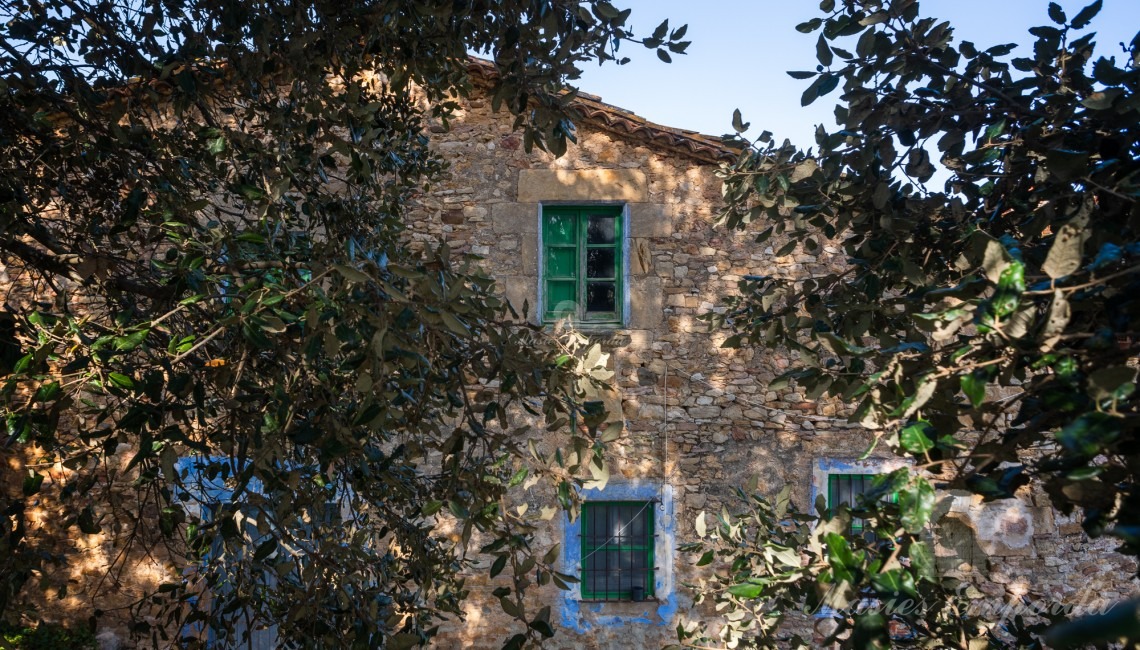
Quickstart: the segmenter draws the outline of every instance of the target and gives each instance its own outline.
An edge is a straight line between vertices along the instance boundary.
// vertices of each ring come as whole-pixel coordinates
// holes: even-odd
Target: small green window
[[[654,594],[654,503],[643,501],[586,501],[582,508],[581,545],[581,597],[587,600],[614,600],[637,601],[652,598]]]
[[[544,313],[543,318],[547,322],[565,318],[581,323],[620,324],[622,320],[623,288],[623,259],[622,207],[618,206],[597,206],[575,207],[543,207],[542,217]]]
[[[873,487],[874,478],[879,475],[871,474],[828,474],[828,495],[827,502],[828,508],[836,508],[841,505],[846,505],[851,508],[857,508],[860,504],[860,498]],[[859,536],[873,533],[863,518],[852,518],[849,531],[851,536]],[[893,493],[886,498],[891,503],[897,503],[897,493]]]

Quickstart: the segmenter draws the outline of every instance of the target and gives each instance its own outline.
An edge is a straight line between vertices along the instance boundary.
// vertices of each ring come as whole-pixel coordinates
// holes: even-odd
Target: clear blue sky
[[[755,136],[764,128],[803,147],[813,144],[815,124],[833,125],[832,110],[839,93],[834,92],[804,109],[798,99],[810,81],[793,80],[785,70],[814,70],[817,33],[801,34],[793,27],[820,14],[816,0],[613,0],[616,6],[633,9],[630,24],[637,33],[646,35],[667,17],[671,27],[689,24],[686,40],[693,41],[686,56],[675,56],[672,64],[661,63],[653,52],[635,44],[621,51],[634,60],[624,66],[588,66],[579,84],[582,90],[658,123],[715,135],[730,132],[732,111],[740,107]],[[1051,24],[1046,14],[1047,0],[921,0],[921,14],[948,20],[955,29],[955,40],[968,40],[985,47],[1002,43],[1022,43],[1012,56],[1030,56],[1033,38],[1026,30],[1034,25]],[[1115,54],[1121,62],[1119,42],[1129,42],[1140,27],[1140,0],[1104,0],[1104,8],[1087,29],[1097,32],[1097,55]],[[1058,0],[1070,19],[1091,0]]]

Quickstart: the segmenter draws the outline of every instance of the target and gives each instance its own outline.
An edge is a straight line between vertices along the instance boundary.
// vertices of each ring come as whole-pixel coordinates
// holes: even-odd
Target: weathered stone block
[[[491,206],[491,215],[492,229],[498,233],[516,233],[537,234],[539,221],[539,207],[537,203],[496,203]]]
[[[653,273],[654,265],[651,246],[648,239],[642,238],[633,238],[630,243],[630,271],[631,275],[640,277],[649,275]]]
[[[538,272],[538,248],[537,235],[533,236],[526,236],[522,238],[520,254],[522,274],[529,276],[537,276]]]
[[[721,415],[721,408],[717,406],[714,405],[710,406],[695,406],[688,408],[689,416],[695,419],[707,419],[716,418]]]
[[[537,322],[537,276],[498,276],[497,282],[503,295],[519,313],[525,317],[528,321]],[[524,302],[527,302],[527,309],[524,314]]]
[[[664,316],[664,296],[662,279],[656,277],[647,277],[633,282],[629,288],[630,294],[630,312],[629,326],[634,329],[655,329],[660,327]]]
[[[648,197],[647,181],[643,171],[635,169],[550,170],[522,169],[519,173],[517,198],[519,202],[562,201],[623,201],[633,203],[645,203]]]
[[[632,237],[659,238],[671,236],[673,232],[672,211],[667,204],[637,203],[630,204],[630,233]]]

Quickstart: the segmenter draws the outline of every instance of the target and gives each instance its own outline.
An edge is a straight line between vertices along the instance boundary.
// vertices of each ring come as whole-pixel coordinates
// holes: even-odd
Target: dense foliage
[[[1061,613],[1020,604],[1005,609],[977,607],[981,593],[967,582],[941,576],[921,508],[906,500],[878,505],[877,501],[908,488],[909,470],[901,469],[886,475],[866,494],[867,504],[829,510],[820,499],[817,517],[797,511],[790,501],[788,488],[772,499],[756,493],[755,483],[737,492],[738,513],[721,512],[712,523],[703,514],[696,524],[700,540],[681,548],[698,556],[697,566],[713,565],[721,571],[690,586],[696,590],[696,602],[712,601],[725,617],[713,634],[703,621],[684,622],[677,632],[685,647],[707,647],[715,643],[728,647],[787,648],[805,649],[835,644],[843,648],[906,647],[966,648],[1041,648],[1036,635]],[[870,524],[859,534],[851,534],[852,517],[865,518]],[[788,629],[799,627],[819,633],[820,639]]]
[[[18,628],[0,623],[0,648],[7,650],[56,650],[60,648],[65,648],[77,650],[89,650],[96,648],[96,641],[93,635],[87,630],[70,630],[59,625],[43,624],[27,628]]]
[[[410,201],[446,171],[427,145],[426,119],[447,119],[455,93],[466,93],[469,50],[492,55],[499,71],[492,102],[516,114],[527,144],[561,153],[574,131],[565,114],[567,84],[586,60],[613,60],[621,42],[634,40],[667,56],[686,47],[666,24],[639,40],[625,27],[629,14],[602,0],[409,0],[255,3],[240,0],[18,1],[0,4],[0,258],[9,279],[0,326],[0,464],[22,471],[0,496],[0,616],[34,616],[32,590],[65,596],[68,574],[48,565],[78,560],[53,542],[70,534],[98,543],[112,561],[106,587],[155,553],[173,562],[154,590],[129,605],[134,631],[156,647],[185,632],[187,646],[275,624],[281,644],[299,647],[407,647],[430,639],[441,617],[459,614],[472,536],[498,555],[491,573],[513,568],[503,607],[522,621],[513,648],[550,634],[549,611],[529,607],[520,592],[531,581],[561,580],[527,541],[535,516],[503,507],[508,489],[528,479],[526,436],[516,417],[526,410],[561,429],[589,380],[607,378],[599,355],[572,341],[561,348],[496,297],[493,280],[443,246],[408,247],[404,219]],[[578,467],[596,459],[598,415],[586,414],[547,467],[532,463],[568,503]]]
[[[783,346],[795,356],[791,369],[776,384],[794,380],[811,398],[830,397],[858,403],[853,420],[877,431],[876,443],[910,459],[923,472],[899,488],[899,504],[906,534],[914,535],[928,522],[935,499],[934,478],[992,499],[1007,498],[1032,481],[1065,513],[1079,508],[1088,534],[1115,536],[1126,553],[1140,553],[1140,421],[1136,389],[1140,271],[1140,35],[1100,56],[1090,24],[1102,5],[1098,0],[1069,17],[1055,2],[1041,8],[1046,24],[1032,28],[1033,46],[980,45],[958,38],[950,24],[923,15],[916,0],[823,0],[822,15],[797,27],[817,36],[817,70],[788,73],[810,82],[802,96],[803,105],[838,91],[837,129],[818,127],[814,149],[804,151],[762,133],[735,165],[724,170],[727,228],[755,230],[757,246],[772,246],[779,257],[797,251],[826,258],[825,246],[839,247],[833,271],[818,277],[752,277],[713,324],[736,330],[725,346]],[[790,581],[841,582],[883,593],[882,579],[898,570],[902,584],[922,584],[921,563],[900,566],[860,558],[861,574],[834,566],[839,551],[830,554],[831,569],[797,573]],[[856,632],[882,637],[884,618],[853,617]],[[880,548],[880,558],[909,553],[906,539]],[[754,594],[761,600],[788,586],[775,579]],[[742,134],[748,130],[738,112],[734,126]]]

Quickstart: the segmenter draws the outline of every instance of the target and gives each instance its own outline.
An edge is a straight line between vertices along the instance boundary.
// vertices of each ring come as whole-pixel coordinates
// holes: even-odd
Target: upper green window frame
[[[623,207],[619,205],[597,206],[542,206],[542,246],[543,319],[546,323],[567,317],[578,324],[621,325],[625,293]]]

